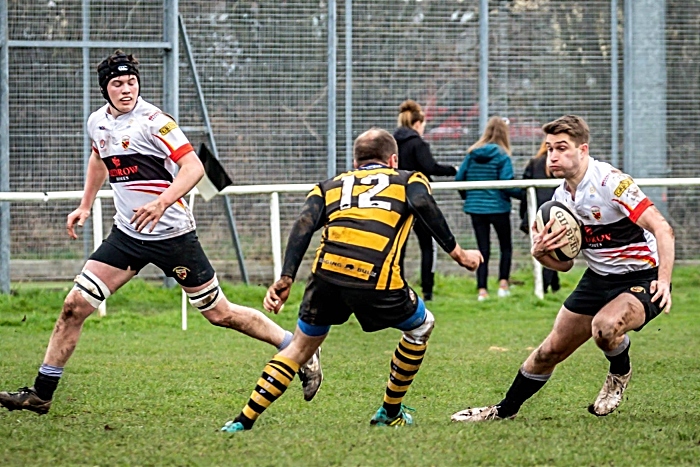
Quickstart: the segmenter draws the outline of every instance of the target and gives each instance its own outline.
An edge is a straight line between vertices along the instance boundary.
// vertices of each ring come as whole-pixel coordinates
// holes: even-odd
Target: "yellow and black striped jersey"
[[[319,184],[307,196],[323,198],[325,225],[312,269],[313,273],[331,282],[355,288],[370,288],[380,290],[391,290],[403,288],[405,284],[402,270],[406,241],[410,232],[414,218],[407,200],[406,190],[408,185],[415,183],[424,184],[430,193],[430,183],[423,174],[390,168],[377,164],[370,164],[356,170],[344,173]]]

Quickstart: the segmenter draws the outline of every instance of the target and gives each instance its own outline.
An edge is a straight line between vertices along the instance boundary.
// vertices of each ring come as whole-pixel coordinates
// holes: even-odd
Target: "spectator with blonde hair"
[[[405,101],[400,105],[396,129],[393,136],[397,142],[399,153],[399,169],[420,172],[432,181],[431,176],[455,176],[456,168],[452,166],[439,164],[432,155],[429,144],[422,139],[426,124],[425,114],[418,103],[410,99]],[[421,285],[424,301],[432,300],[437,256],[437,244],[430,232],[421,221],[416,221],[413,228],[418,239],[421,252]]]
[[[510,197],[521,198],[521,189],[492,189],[465,191],[460,191],[460,195],[464,200],[463,211],[470,215],[478,246],[484,260],[477,270],[478,301],[488,299],[487,273],[490,253],[490,226],[493,225],[498,237],[501,254],[499,268],[499,284],[498,297],[510,296],[509,283],[512,255],[512,243],[510,218],[511,206]],[[514,176],[510,157],[511,151],[508,125],[507,120],[497,116],[490,118],[480,139],[471,146],[455,177],[456,181],[512,180]]]

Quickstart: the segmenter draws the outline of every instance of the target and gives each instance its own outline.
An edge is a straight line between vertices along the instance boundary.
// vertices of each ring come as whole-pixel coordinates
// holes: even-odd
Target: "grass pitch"
[[[559,306],[583,272],[579,270],[563,275],[563,290],[540,301],[533,297],[527,272],[514,275],[526,284],[515,288],[510,298],[477,302],[473,277],[438,277],[434,302],[429,305],[438,320],[424,363],[404,402],[415,409],[415,427],[391,428],[369,427],[369,420],[382,401],[391,355],[401,334],[394,329],[365,335],[354,320],[333,329],[324,346],[322,357],[326,380],[314,401],[304,403],[298,378],[280,400],[264,413],[252,431],[233,435],[217,432],[221,425],[240,411],[274,349],[231,331],[213,327],[191,310],[188,331],[180,331],[179,290],[165,290],[136,280],[109,299],[107,318],[90,317],[47,416],[0,410],[0,465],[303,465],[307,466],[438,465],[515,465],[610,466],[697,465],[700,458],[700,331],[700,277],[696,268],[684,267],[674,271],[674,304],[670,315],[659,316],[640,333],[631,333],[634,375],[619,411],[599,419],[586,412],[607,374],[607,361],[591,341],[558,367],[550,382],[524,406],[516,420],[471,425],[450,423],[450,414],[465,407],[486,405],[499,401],[527,355],[548,334]],[[24,287],[9,296],[0,296],[0,389],[8,391],[32,383],[62,301],[67,289]],[[223,286],[228,298],[260,309],[265,287]],[[296,284],[291,300],[276,320],[286,329],[293,329],[303,284]]]

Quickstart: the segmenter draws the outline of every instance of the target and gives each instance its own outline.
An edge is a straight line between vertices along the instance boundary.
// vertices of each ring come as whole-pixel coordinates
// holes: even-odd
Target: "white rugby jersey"
[[[175,122],[158,108],[139,97],[133,111],[115,118],[108,111],[108,104],[91,114],[88,120],[87,127],[94,151],[98,153],[108,169],[110,184],[113,190],[116,213],[114,217],[117,228],[134,238],[142,240],[161,240],[181,235],[195,229],[194,216],[183,197],[167,208],[153,231],[149,233],[151,223],[138,233],[130,222],[135,210],[153,200],[171,185],[179,169],[175,162],[193,149],[189,141]]]
[[[583,240],[582,253],[592,271],[600,275],[620,274],[657,267],[659,262],[656,241],[652,233],[637,225],[636,221],[647,208],[653,204],[640,189],[630,176],[619,171],[609,164],[589,157],[589,166],[583,179],[577,188],[574,200],[565,187],[565,181],[556,189],[552,199],[562,202],[574,212],[583,223]]]

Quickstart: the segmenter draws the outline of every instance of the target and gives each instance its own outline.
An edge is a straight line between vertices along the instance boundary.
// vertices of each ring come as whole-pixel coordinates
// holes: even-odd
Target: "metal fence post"
[[[2,0],[0,4],[0,191],[8,192],[10,187],[9,180],[9,68],[8,31],[8,2]],[[0,202],[0,293],[10,293],[10,202]]]
[[[327,27],[328,39],[328,57],[327,64],[328,68],[327,79],[328,93],[327,118],[327,149],[328,153],[327,166],[327,174],[328,178],[336,176],[336,121],[337,105],[336,101],[337,83],[337,21],[336,0],[329,0],[328,5],[328,23]]]

